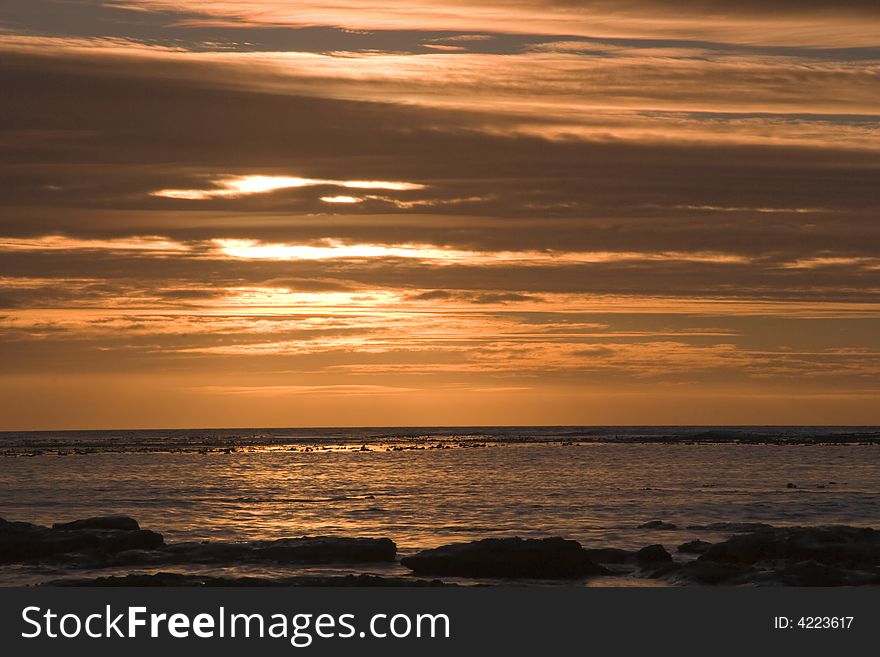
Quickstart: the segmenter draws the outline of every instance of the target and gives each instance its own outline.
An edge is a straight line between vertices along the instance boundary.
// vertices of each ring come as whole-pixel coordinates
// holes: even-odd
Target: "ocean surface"
[[[448,428],[0,432],[0,518],[46,524],[104,514],[126,514],[137,518],[142,527],[163,533],[167,542],[190,540],[247,540],[316,535],[392,537],[403,554],[445,543],[506,536],[574,538],[588,547],[639,548],[658,541],[671,550],[690,539],[719,540],[727,534],[687,528],[719,522],[762,522],[778,525],[843,524],[880,527],[880,427],[460,427]],[[0,585],[32,583],[73,574],[52,566],[0,566]],[[332,573],[333,568],[231,566],[223,572],[276,575],[309,572]],[[654,518],[677,524],[679,529],[657,531],[637,527]],[[361,568],[359,572],[404,573],[397,565]]]

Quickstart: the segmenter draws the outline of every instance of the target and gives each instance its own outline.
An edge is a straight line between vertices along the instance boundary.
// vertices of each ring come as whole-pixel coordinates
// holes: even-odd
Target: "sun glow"
[[[216,198],[231,198],[272,192],[285,189],[319,186],[336,186],[341,188],[399,191],[407,191],[424,189],[426,185],[399,181],[322,179],[282,176],[248,175],[246,176],[223,176],[212,180],[213,188],[203,189],[165,189],[151,192],[152,196],[176,199],[197,200]],[[354,200],[343,201],[339,200],[334,201],[326,199],[354,199],[355,197],[336,196],[321,198],[327,202],[358,202]]]
[[[95,239],[70,237],[63,235],[47,235],[43,236],[27,238],[5,237],[0,238],[0,251],[62,251],[85,250],[147,252],[158,253],[169,252],[179,253],[189,251],[190,247],[186,244],[160,236],[138,236],[118,238]]]
[[[444,249],[433,245],[419,244],[391,245],[369,244],[347,244],[334,240],[325,240],[317,245],[266,243],[245,239],[215,239],[214,243],[222,254],[230,257],[248,259],[303,260],[345,259],[382,257],[391,258],[413,258],[431,260],[453,260],[474,257],[476,253],[451,249]]]
[[[750,263],[749,259],[739,255],[710,252],[580,252],[527,250],[523,251],[473,251],[420,243],[393,244],[347,243],[337,240],[323,240],[314,244],[297,244],[269,243],[248,239],[214,239],[213,244],[223,256],[242,259],[295,260],[358,259],[365,258],[406,258],[442,264],[476,265],[480,266],[499,265],[542,266],[598,264],[621,262],[634,262],[675,261],[727,265],[741,265]]]

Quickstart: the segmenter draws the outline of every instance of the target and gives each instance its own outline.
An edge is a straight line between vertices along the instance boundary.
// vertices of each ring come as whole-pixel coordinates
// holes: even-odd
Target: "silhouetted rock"
[[[9,521],[0,517],[0,536],[5,532],[14,532],[16,531],[21,532],[39,530],[49,530],[46,527],[25,522],[13,521]]]
[[[161,572],[150,574],[131,574],[123,576],[112,576],[92,578],[53,580],[42,585],[53,587],[433,587],[456,586],[436,580],[424,580],[412,578],[391,578],[366,574],[352,574],[341,576],[299,576],[276,578],[252,577],[229,577],[189,574],[170,572]]]
[[[706,525],[691,525],[686,528],[693,530],[699,530],[725,532],[737,533],[752,532],[764,529],[769,529],[773,526],[763,523],[737,522],[717,522]]]
[[[64,523],[56,523],[52,525],[52,529],[57,530],[76,530],[83,529],[106,530],[135,531],[140,529],[138,522],[134,519],[130,517],[122,515],[110,515],[78,520]]]
[[[597,563],[618,564],[625,563],[632,560],[636,556],[634,552],[616,548],[586,548],[585,551],[592,560]]]
[[[285,538],[262,544],[253,551],[254,558],[285,562],[308,563],[323,563],[342,562],[346,563],[394,561],[396,556],[396,544],[388,538],[343,538],[323,537]]]
[[[670,522],[665,522],[662,520],[650,520],[647,522],[645,522],[638,526],[637,529],[678,529],[677,526]]]
[[[97,545],[98,549],[105,552],[114,553],[126,550],[142,550],[155,549],[164,545],[164,540],[161,534],[148,530],[138,530],[134,531],[110,532],[96,532],[92,534],[98,541]]]
[[[653,521],[646,522],[638,526],[638,529],[646,529],[669,530],[673,530],[678,529],[676,525],[672,523],[668,523],[660,520],[651,520]]]
[[[823,527],[797,527],[764,529],[753,533],[734,536],[724,542],[715,544],[699,557],[700,560],[723,562],[754,563],[767,560],[786,559],[801,561],[816,561],[820,563],[847,566],[880,566],[880,533],[872,529],[843,526],[827,526]]]
[[[698,540],[694,540],[680,544],[677,548],[677,551],[682,553],[701,554],[705,552],[712,544],[706,541]]]
[[[155,550],[130,550],[118,553],[109,558],[106,565],[116,566],[182,564],[231,564],[269,562],[315,564],[338,563],[390,562],[396,559],[396,544],[387,538],[304,537],[242,543],[220,542],[186,542],[167,545]]]
[[[25,560],[32,556],[33,547],[46,539],[52,531],[45,527],[23,522],[11,522],[0,518],[0,563]]]
[[[252,543],[204,542],[182,542],[168,545],[158,553],[144,555],[147,559],[158,560],[162,563],[196,563],[201,564],[224,563],[233,563],[251,560],[255,551]]]
[[[810,561],[788,562],[781,573],[781,582],[790,586],[805,586],[822,587],[845,586],[880,585],[880,569],[875,568],[867,571],[843,568],[811,560]]]
[[[596,564],[578,542],[557,537],[541,539],[523,539],[517,538],[490,538],[472,542],[446,545],[438,548],[426,550],[402,559],[401,563],[418,574],[472,577],[506,578],[566,579],[609,573],[606,569]]]
[[[655,544],[644,547],[635,553],[635,559],[640,565],[647,566],[656,566],[665,563],[669,563],[673,561],[672,557],[666,549],[661,544]]]
[[[155,532],[144,530],[91,529],[87,528],[68,529],[64,528],[50,528],[26,523],[1,521],[0,526],[0,562],[16,562],[33,561],[48,558],[58,558],[64,555],[84,553],[90,555],[107,555],[134,549],[154,549],[165,545],[162,536]]]
[[[745,564],[723,563],[696,560],[681,566],[673,573],[675,579],[700,584],[714,585],[723,584],[737,584],[746,582],[750,576],[758,572],[754,567]]]

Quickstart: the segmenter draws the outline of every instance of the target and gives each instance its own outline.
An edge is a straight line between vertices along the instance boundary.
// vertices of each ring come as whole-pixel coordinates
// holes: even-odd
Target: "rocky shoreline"
[[[471,583],[537,583],[545,581],[580,583],[595,577],[632,577],[678,585],[836,586],[880,585],[880,533],[874,529],[839,525],[812,527],[777,527],[755,523],[719,523],[687,527],[694,531],[723,531],[729,537],[715,544],[696,538],[679,545],[672,555],[664,545],[652,544],[635,551],[609,547],[584,547],[579,542],[556,537],[538,539],[494,538],[450,544],[398,558],[397,545],[389,538],[333,537],[321,536],[245,542],[192,542],[166,543],[161,533],[141,528],[135,519],[125,516],[102,516],[46,526],[0,519],[0,565],[49,565],[70,570],[132,569],[129,574],[50,580],[42,584],[53,586],[444,586],[466,579]],[[305,567],[320,564],[351,566],[351,574],[327,576],[307,574],[282,577],[202,575],[163,569],[193,565],[224,567],[248,564],[256,568],[280,565]],[[409,575],[391,577],[357,572],[357,566],[368,564],[397,564],[411,571]],[[659,519],[642,524],[641,529],[667,529],[675,526]],[[160,572],[137,572],[160,568]]]

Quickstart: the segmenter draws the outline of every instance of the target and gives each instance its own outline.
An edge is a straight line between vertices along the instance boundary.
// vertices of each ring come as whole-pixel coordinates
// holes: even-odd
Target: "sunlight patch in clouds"
[[[848,267],[859,268],[869,270],[880,270],[880,258],[863,257],[824,256],[822,257],[805,258],[784,264],[782,268],[789,269],[813,269],[829,267]]]
[[[248,175],[244,176],[225,176],[217,178],[212,181],[215,187],[206,189],[165,189],[151,192],[152,196],[176,199],[197,200],[216,198],[231,198],[272,192],[284,189],[318,186],[335,186],[354,189],[375,189],[397,191],[406,191],[424,189],[425,185],[409,182],[365,180],[343,180],[319,179],[285,176]]]
[[[347,244],[334,240],[324,240],[318,245],[266,243],[248,239],[217,239],[213,241],[224,256],[247,259],[292,260],[314,260],[368,258],[376,257],[397,258],[412,258],[432,260],[462,259],[474,256],[474,252],[445,249],[430,245],[416,245]]]
[[[491,265],[521,265],[544,266],[575,264],[596,264],[626,261],[673,261],[724,264],[749,264],[750,258],[734,254],[707,252],[575,252],[526,250],[522,251],[482,251],[457,249],[430,244],[373,244],[367,243],[355,244],[327,239],[315,244],[299,244],[269,243],[248,239],[214,239],[213,243],[222,255],[234,258],[258,260],[314,260],[380,258],[406,258],[439,263],[486,266]]]
[[[32,238],[0,237],[0,251],[71,251],[148,252],[158,256],[169,254],[185,254],[189,257],[210,258],[217,257],[256,260],[290,261],[349,260],[380,258],[396,258],[411,259],[438,265],[493,266],[546,266],[600,264],[626,262],[683,262],[728,265],[744,265],[753,262],[750,258],[737,254],[703,251],[688,252],[572,251],[537,250],[502,251],[469,250],[428,243],[381,244],[377,243],[350,243],[330,238],[307,244],[262,242],[254,239],[219,238],[206,241],[185,243],[158,236],[143,236],[101,239],[69,238],[58,234]]]
[[[48,235],[39,237],[27,238],[4,237],[0,238],[0,251],[58,251],[81,250],[170,252],[180,253],[189,251],[190,247],[186,244],[158,236],[139,236],[123,238],[94,239],[69,237],[62,235]]]
[[[827,212],[830,210],[823,208],[800,208],[772,207],[744,207],[712,205],[675,205],[673,209],[693,210],[711,212],[725,212],[771,214],[814,214]]]

